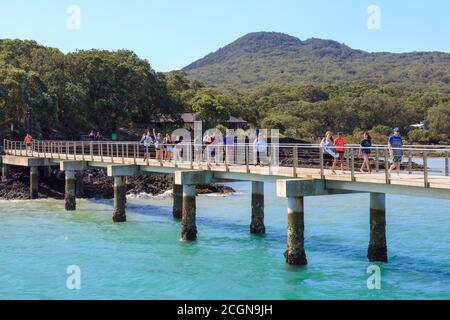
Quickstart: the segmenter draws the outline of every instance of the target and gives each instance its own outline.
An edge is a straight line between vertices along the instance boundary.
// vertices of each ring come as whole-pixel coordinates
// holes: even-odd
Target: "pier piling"
[[[9,169],[9,165],[7,165],[3,164],[2,169],[2,181],[4,182],[8,180],[10,168]]]
[[[84,195],[84,180],[83,182],[84,172],[82,171],[76,171],[75,175],[76,183],[76,197],[78,198],[82,198]]]
[[[37,167],[30,167],[30,199],[37,199],[38,197],[39,176],[39,168]]]
[[[388,263],[388,257],[386,239],[386,215],[385,194],[381,193],[370,193],[370,239],[368,251],[368,258],[370,262],[381,262]]]
[[[251,207],[252,207],[251,221],[250,230],[252,234],[265,234],[264,215],[264,182],[259,182],[253,181],[252,184]]]
[[[287,249],[284,255],[288,264],[300,266],[307,265],[307,260],[304,248],[304,197],[288,197],[288,218],[287,241]]]
[[[173,217],[176,219],[182,219],[183,203],[183,186],[181,185],[173,184]]]
[[[124,177],[117,176],[115,177],[114,178],[114,205],[113,220],[115,223],[126,222],[126,186],[125,182]]]
[[[76,209],[76,192],[75,190],[76,188],[75,171],[67,170],[65,172],[65,210],[68,211],[75,211]]]
[[[182,241],[195,241],[197,238],[196,215],[196,185],[183,185],[183,199],[182,222]]]

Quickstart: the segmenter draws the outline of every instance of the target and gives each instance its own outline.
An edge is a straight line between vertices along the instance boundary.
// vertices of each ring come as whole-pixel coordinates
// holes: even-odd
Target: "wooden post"
[[[298,168],[298,146],[294,146],[293,149],[293,177],[296,178],[298,177],[297,166]]]
[[[355,174],[355,163],[354,150],[352,146],[350,150],[351,170],[351,181],[354,182],[356,181]]]
[[[249,145],[247,144],[245,144],[245,154],[246,168],[246,172],[249,173],[250,173],[250,169],[249,164],[250,161],[249,156]]]
[[[322,179],[326,178],[324,176],[324,155],[323,148],[320,146],[319,152],[320,156],[320,178]]]
[[[428,178],[428,160],[427,153],[425,150],[423,153],[423,157],[424,175],[424,186],[425,188],[429,188],[430,186]]]
[[[408,170],[409,174],[412,174],[412,151],[410,150],[409,149],[408,165]]]
[[[379,153],[379,149],[380,148],[376,147],[376,161],[375,163],[376,167],[376,171],[378,174],[380,170],[379,159],[380,155]]]
[[[389,169],[389,165],[388,150],[386,147],[384,150],[385,172],[385,178],[386,184],[391,184]]]
[[[445,151],[445,176],[449,176],[449,152],[447,151]]]

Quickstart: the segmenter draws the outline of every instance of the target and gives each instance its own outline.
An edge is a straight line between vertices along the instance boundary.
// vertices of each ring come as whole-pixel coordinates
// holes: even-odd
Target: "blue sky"
[[[290,34],[303,40],[312,37],[337,40],[359,50],[403,52],[410,51],[441,51],[450,52],[450,1],[444,0],[411,1],[403,0],[246,0],[124,0],[0,0],[0,38],[33,39],[44,45],[56,47],[66,52],[82,49],[129,49],[135,51],[140,57],[148,59],[157,71],[168,71],[181,68],[249,32],[260,31],[276,31]],[[377,5],[381,11],[381,30],[369,30],[366,23],[369,16],[366,11],[370,5]],[[80,30],[71,30],[67,27],[68,5],[77,5],[81,10]]]

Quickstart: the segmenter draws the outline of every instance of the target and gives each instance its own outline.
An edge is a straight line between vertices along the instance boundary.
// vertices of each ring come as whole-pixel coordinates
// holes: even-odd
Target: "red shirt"
[[[345,145],[346,144],[344,139],[342,138],[337,138],[334,142],[334,143],[337,148],[336,147],[336,152],[340,152],[341,153],[345,152],[345,149],[343,148]]]
[[[24,141],[26,144],[30,144],[32,139],[33,138],[29,135],[27,135],[24,140]]]

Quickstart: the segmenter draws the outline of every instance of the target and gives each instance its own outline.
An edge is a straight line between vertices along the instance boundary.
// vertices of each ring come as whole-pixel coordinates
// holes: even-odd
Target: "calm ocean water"
[[[396,196],[387,196],[387,231],[390,263],[382,266],[381,290],[369,290],[366,283],[369,276],[366,272],[370,264],[366,258],[369,233],[369,197],[365,194],[306,198],[306,247],[309,265],[300,269],[285,265],[283,255],[286,245],[286,200],[276,198],[274,185],[266,183],[266,225],[268,234],[264,237],[251,236],[249,232],[250,212],[250,183],[233,183],[238,194],[226,197],[202,196],[198,198],[198,220],[199,238],[196,243],[180,243],[180,223],[171,218],[171,198],[130,199],[128,206],[128,222],[124,224],[112,224],[112,201],[78,201],[79,210],[73,214],[64,212],[62,202],[50,200],[31,202],[0,202],[1,225],[0,276],[0,299],[450,299],[450,203],[446,201]],[[66,288],[67,268],[72,264],[81,268],[81,290],[70,291]]]

